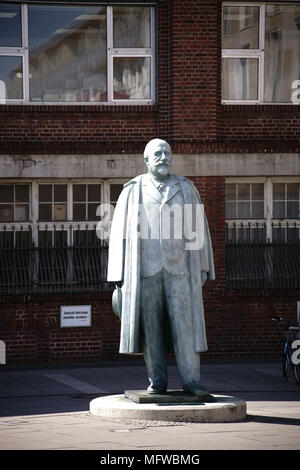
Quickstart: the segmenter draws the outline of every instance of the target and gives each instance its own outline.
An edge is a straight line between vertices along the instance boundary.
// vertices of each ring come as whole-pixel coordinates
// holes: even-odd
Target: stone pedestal
[[[145,391],[126,391],[121,395],[113,395],[96,398],[90,402],[90,412],[93,414],[103,418],[122,419],[134,419],[162,421],[193,422],[232,422],[242,420],[246,418],[246,403],[242,400],[236,397],[223,395],[209,395],[205,401],[191,395],[185,394],[180,391],[171,391],[163,395],[149,394]]]

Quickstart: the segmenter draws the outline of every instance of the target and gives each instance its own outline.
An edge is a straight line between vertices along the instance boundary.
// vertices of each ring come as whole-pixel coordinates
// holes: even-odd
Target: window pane
[[[4,4],[6,3],[0,5],[0,47],[14,47],[22,45],[21,22],[21,9],[19,4]]]
[[[151,71],[150,73],[151,65],[151,61],[149,57],[114,57],[114,68],[113,72],[114,82],[114,99],[151,99]]]
[[[110,187],[110,202],[116,202],[118,199],[120,194],[123,189],[123,184],[111,184]]]
[[[299,199],[299,184],[297,183],[287,183],[287,199],[289,200],[293,200],[298,201]]]
[[[285,202],[273,202],[273,218],[285,218]]]
[[[23,73],[22,58],[18,56],[14,57],[10,56],[0,56],[0,100],[11,99],[23,99],[23,83],[22,79]]]
[[[238,184],[238,200],[250,200],[250,184],[248,183],[240,183],[242,184]]]
[[[299,213],[299,202],[297,201],[288,201],[287,204],[287,218],[298,218],[300,214]]]
[[[226,218],[236,218],[236,203],[234,202],[226,202]]]
[[[16,185],[15,188],[15,196],[16,202],[29,202],[29,186],[27,185]]]
[[[85,6],[62,6],[54,5],[45,6],[29,5],[29,64],[31,77],[30,84],[30,99],[34,101],[43,101],[47,102],[58,101],[97,102],[106,100],[106,13],[105,7]]]
[[[79,201],[81,202],[86,200],[86,186],[85,184],[82,184],[78,185],[73,185],[73,201]]]
[[[151,11],[150,7],[113,7],[113,45],[117,48],[145,48],[151,46]]]
[[[99,203],[89,203],[88,206],[88,220],[97,220],[96,212],[99,205]]]
[[[274,183],[273,186],[273,200],[285,200],[285,183]]]
[[[264,218],[264,203],[262,202],[252,202],[252,218],[256,219],[263,218]]]
[[[291,102],[292,98],[292,93],[295,91],[292,86],[293,81],[300,79],[299,73],[300,69],[300,5],[282,5],[281,3],[280,8],[274,9],[275,5],[266,5],[265,31],[265,102]]]
[[[223,6],[223,43],[222,47],[226,49],[259,49],[259,7],[241,6]]]
[[[3,222],[12,222],[14,219],[13,209],[13,205],[11,204],[12,205],[1,204],[0,207],[0,221]]]
[[[39,202],[52,202],[52,185],[39,185]]]
[[[101,186],[97,184],[89,184],[88,187],[88,201],[95,201],[100,202],[101,200]]]
[[[24,221],[29,220],[29,205],[27,204],[19,204],[15,206],[15,221]]]
[[[258,59],[234,58],[222,59],[222,99],[227,100],[258,100]]]
[[[54,185],[54,201],[57,202],[66,202],[67,200],[67,185]]]
[[[50,204],[39,204],[39,220],[44,221],[51,221],[52,219],[52,205]]]
[[[264,200],[264,184],[262,183],[253,183],[252,186],[252,199],[255,200]]]
[[[237,199],[236,198],[236,184],[227,184],[225,185],[226,195],[226,201],[233,200]]]
[[[65,204],[54,204],[54,220],[67,220],[67,205]]]
[[[238,218],[250,218],[250,202],[239,202],[238,205]]]
[[[73,220],[81,221],[86,220],[86,205],[84,204],[79,204],[77,203],[73,205]]]
[[[1,185],[0,188],[0,202],[13,202],[14,200],[14,190],[13,185]]]

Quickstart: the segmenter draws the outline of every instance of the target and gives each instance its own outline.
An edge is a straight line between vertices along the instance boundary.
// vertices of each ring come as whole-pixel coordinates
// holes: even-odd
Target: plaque
[[[76,306],[61,306],[60,313],[60,328],[71,327],[91,327],[91,305],[78,305]]]

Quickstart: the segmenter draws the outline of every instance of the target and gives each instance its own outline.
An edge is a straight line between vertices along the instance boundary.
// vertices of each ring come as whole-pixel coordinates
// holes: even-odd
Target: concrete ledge
[[[213,395],[215,401],[211,403],[192,403],[188,404],[168,403],[136,403],[128,399],[123,395],[113,395],[96,398],[90,402],[90,413],[103,418],[124,419],[137,419],[161,421],[194,422],[212,423],[223,422],[231,422],[240,421],[246,418],[246,403],[237,397],[221,395]]]

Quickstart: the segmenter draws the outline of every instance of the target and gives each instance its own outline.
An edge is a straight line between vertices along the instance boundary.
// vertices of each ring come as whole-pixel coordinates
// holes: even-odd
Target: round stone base
[[[242,420],[246,418],[246,403],[237,397],[221,395],[213,395],[215,401],[211,403],[192,403],[188,404],[168,403],[137,403],[127,398],[123,395],[114,395],[96,398],[90,402],[90,412],[94,415],[104,418],[123,419],[137,419],[159,421],[190,422],[216,423],[219,422],[233,422]]]

